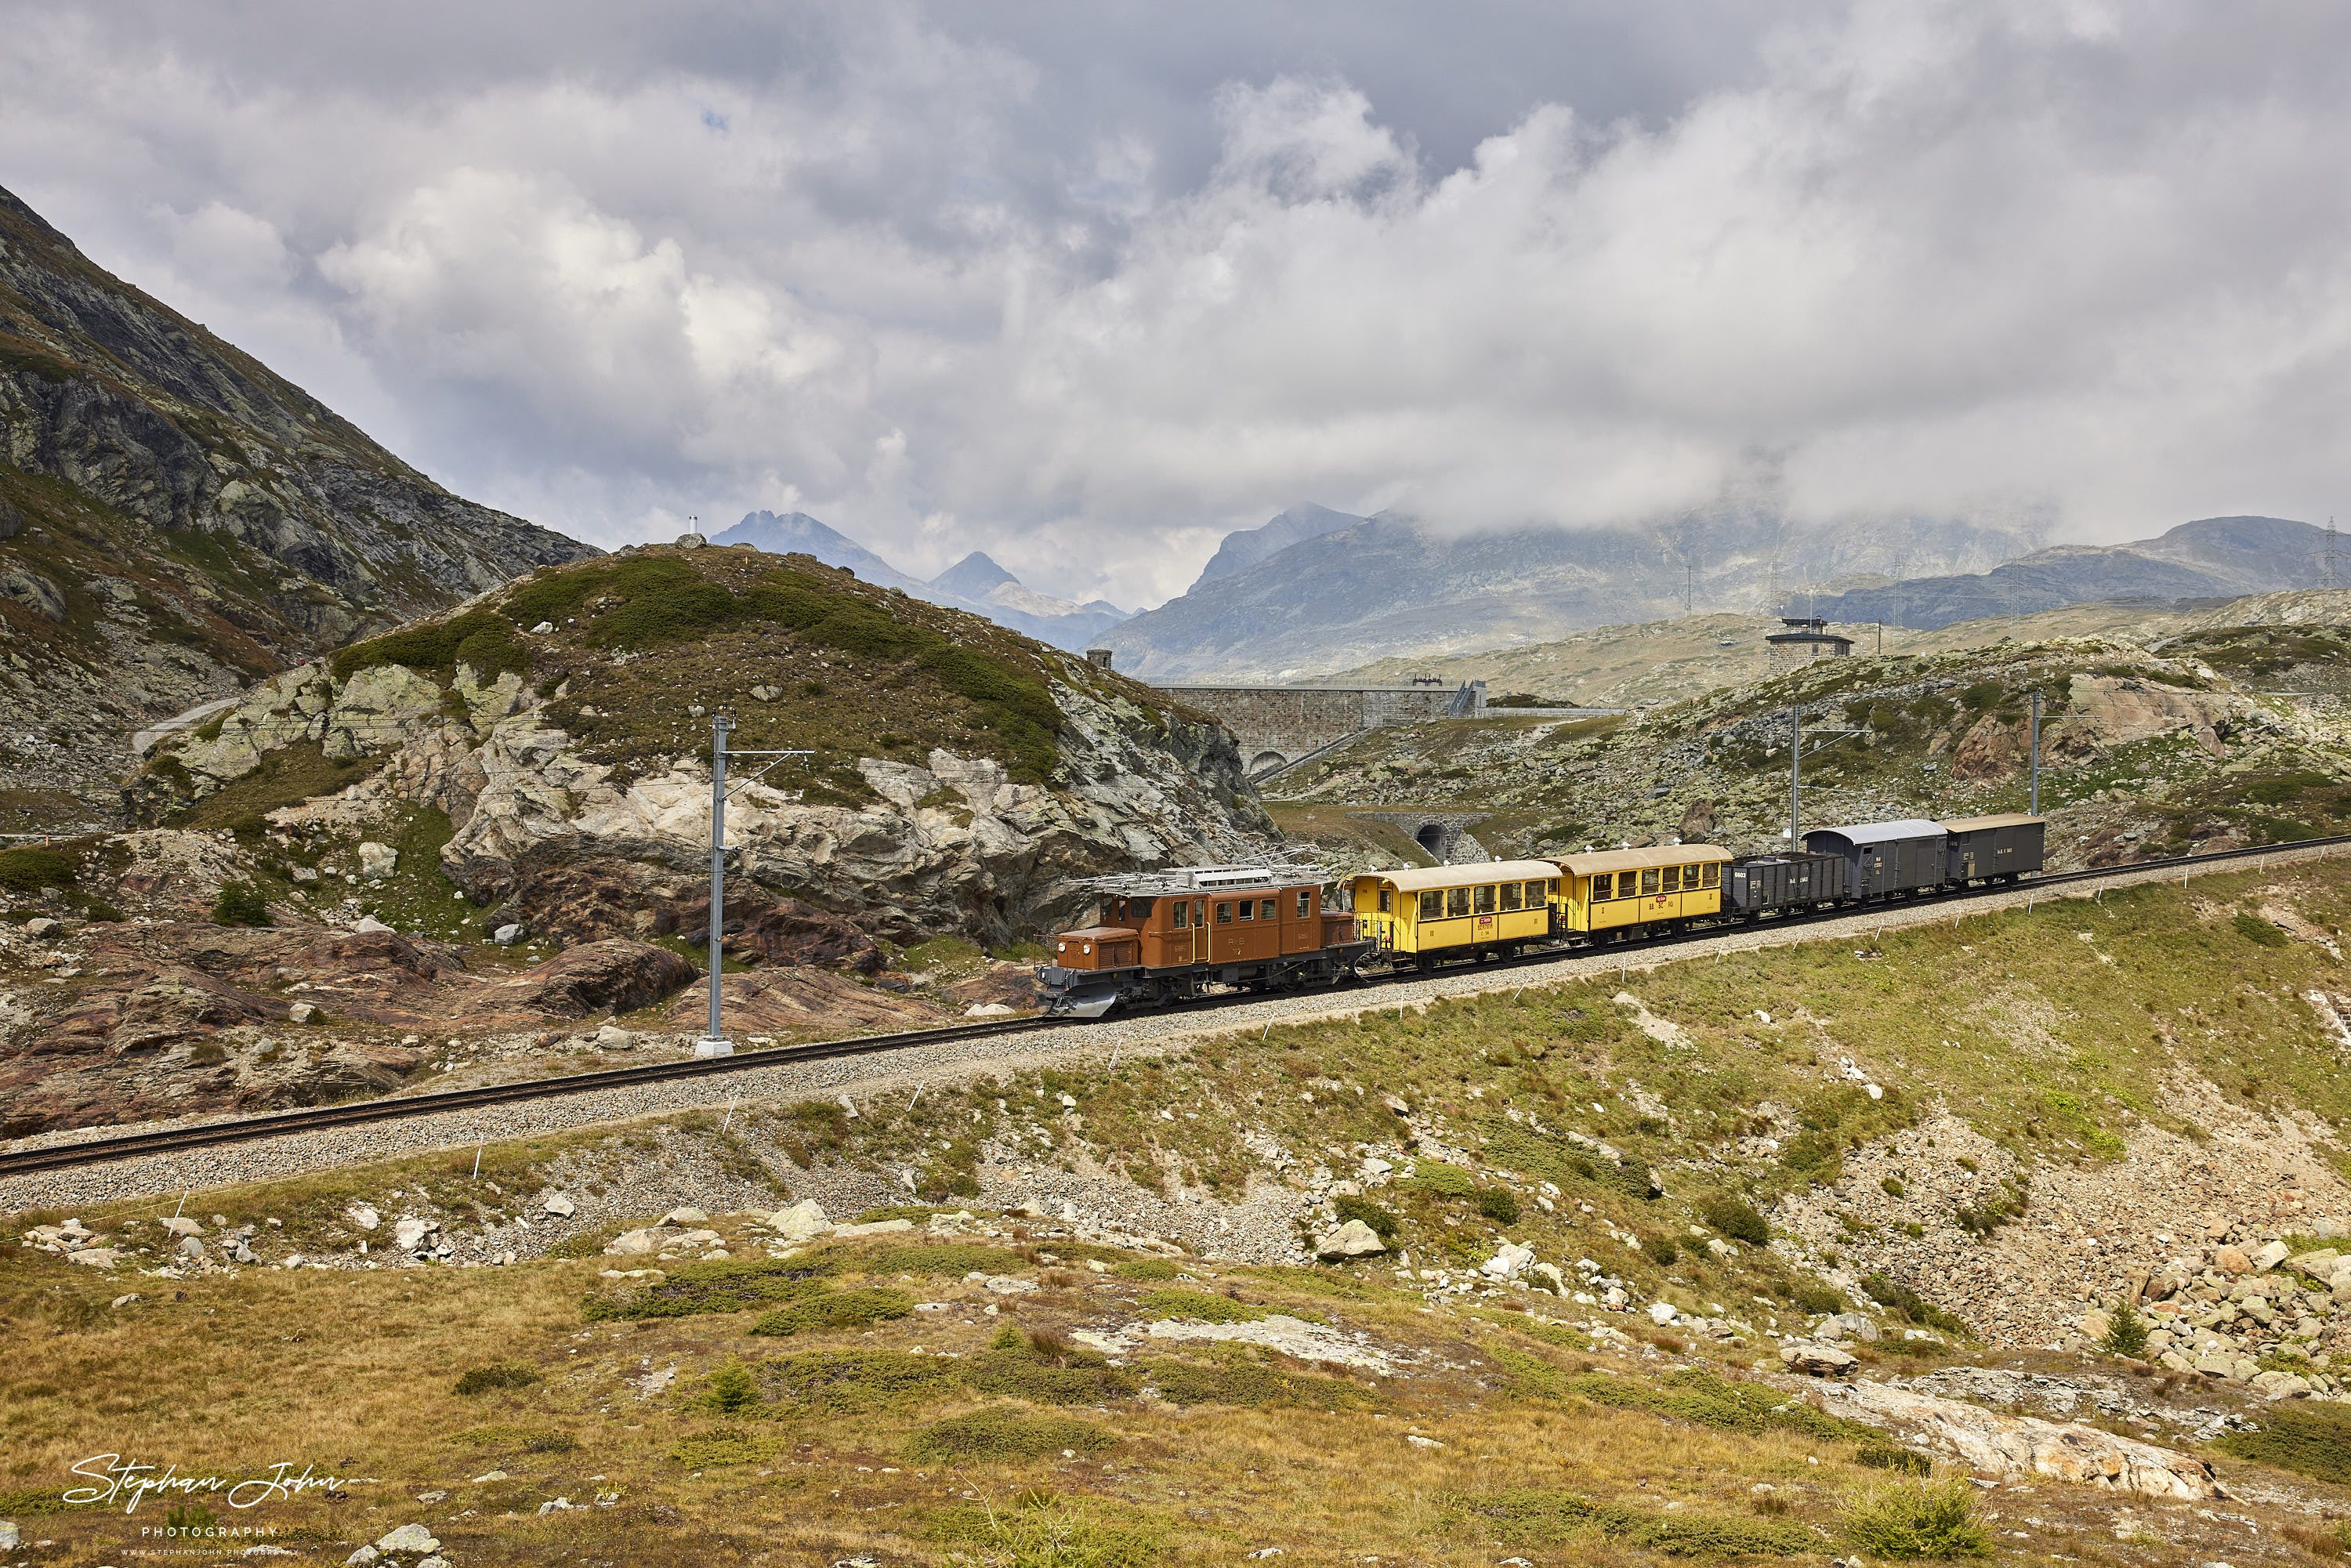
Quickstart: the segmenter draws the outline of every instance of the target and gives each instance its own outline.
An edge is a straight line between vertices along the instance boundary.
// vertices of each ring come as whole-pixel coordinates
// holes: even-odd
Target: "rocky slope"
[[[660,548],[613,563],[546,570],[466,608],[264,683],[206,727],[165,740],[141,780],[152,810],[164,814],[276,811],[281,823],[400,801],[447,816],[437,863],[491,919],[581,938],[678,930],[707,867],[709,711],[737,711],[732,748],[809,750],[739,787],[727,813],[746,918],[789,894],[852,918],[867,932],[904,943],[949,931],[997,945],[1023,939],[1079,908],[1072,880],[1132,866],[1246,856],[1268,829],[1225,730],[1138,685],[966,614],[933,608],[799,556],[778,561],[752,549]]]
[[[2015,810],[2025,805],[2029,693],[2043,693],[2043,811],[2052,817],[2051,863],[2059,868],[2118,863],[2139,855],[2302,838],[2351,822],[2351,735],[2338,692],[2351,653],[2325,627],[2210,628],[2145,646],[2090,637],[1938,653],[1831,660],[1623,717],[1577,721],[1490,719],[1376,730],[1276,785],[1280,800],[1355,810],[1484,813],[1476,834],[1497,855],[1699,837],[1747,852],[1779,845],[1787,824],[1789,706],[1806,706],[1805,825]]]
[[[594,555],[588,546],[450,495],[268,368],[95,266],[18,199],[0,190],[0,830],[121,821],[115,782],[130,767],[132,732],[376,629],[438,610],[537,566]]]
[[[1402,684],[1415,677],[1432,677],[1451,685],[1483,679],[1489,686],[1489,702],[1520,693],[1541,699],[1543,706],[1646,706],[1680,701],[1765,677],[1776,667],[1764,636],[1782,630],[1777,617],[1711,614],[1602,627],[1552,642],[1460,655],[1397,657],[1317,676],[1334,683]],[[2211,608],[2183,610],[2141,602],[2099,601],[2023,614],[1960,622],[1931,630],[1838,622],[1830,629],[1853,637],[1861,654],[1951,653],[2011,641],[2022,644],[2086,636],[2149,646],[2187,632],[2265,625],[2307,625],[2351,620],[2351,591],[2314,590],[2248,596]]]

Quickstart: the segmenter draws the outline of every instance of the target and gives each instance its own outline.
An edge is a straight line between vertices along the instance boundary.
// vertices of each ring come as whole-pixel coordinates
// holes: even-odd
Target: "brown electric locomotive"
[[[1039,971],[1049,1015],[1097,1018],[1117,1004],[1156,1004],[1189,999],[1209,984],[1268,992],[1335,982],[1350,975],[1369,946],[1348,911],[1325,912],[1322,884],[1311,869],[1264,865],[1178,868],[1092,880],[1087,885],[1101,900],[1093,924],[1055,935],[1050,961]]]

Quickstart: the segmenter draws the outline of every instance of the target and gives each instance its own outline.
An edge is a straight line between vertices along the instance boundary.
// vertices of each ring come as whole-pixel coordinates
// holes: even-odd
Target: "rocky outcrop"
[[[2031,1474],[2157,1498],[2200,1500],[2228,1496],[2207,1462],[2189,1456],[2083,1425],[2001,1414],[1961,1402],[1864,1379],[1855,1383],[1834,1407],[1889,1432],[1906,1445],[1991,1474]]]
[[[921,762],[864,758],[857,767],[874,799],[863,805],[809,802],[763,782],[741,786],[727,808],[732,862],[727,928],[729,954],[756,961],[876,967],[871,938],[909,939],[950,930],[999,945],[1084,913],[1078,880],[1131,867],[1240,859],[1261,853],[1270,824],[1248,791],[1229,734],[1211,720],[1057,681],[1050,691],[1064,716],[1050,784],[1015,783],[1005,762],[935,747]],[[583,742],[551,721],[546,701],[511,673],[486,682],[460,664],[448,686],[402,665],[375,665],[341,679],[313,664],[266,681],[205,727],[164,738],[158,752],[202,794],[252,773],[273,749],[316,741],[329,758],[374,750],[381,766],[346,793],[352,802],[405,800],[446,810],[455,831],[441,857],[451,880],[500,919],[569,936],[697,935],[705,929],[710,788],[706,766],[680,759],[639,775],[589,759]]]
[[[56,814],[84,821],[110,818],[131,732],[375,628],[442,609],[538,565],[596,555],[588,546],[447,493],[303,392],[202,328],[99,269],[16,197],[0,190],[0,720],[45,742],[14,785],[57,791]]]

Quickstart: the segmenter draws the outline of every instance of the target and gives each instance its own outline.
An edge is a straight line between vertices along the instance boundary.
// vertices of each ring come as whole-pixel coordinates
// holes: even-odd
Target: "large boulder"
[[[774,1213],[769,1221],[771,1228],[786,1240],[805,1241],[831,1234],[834,1228],[820,1205],[815,1199],[809,1199]]]
[[[1350,1219],[1318,1239],[1315,1244],[1315,1256],[1326,1261],[1342,1261],[1384,1253],[1388,1249],[1376,1232],[1360,1219]]]
[[[1794,1372],[1816,1377],[1842,1377],[1854,1372],[1858,1364],[1856,1358],[1834,1345],[1805,1341],[1783,1343],[1780,1351],[1781,1359]]]

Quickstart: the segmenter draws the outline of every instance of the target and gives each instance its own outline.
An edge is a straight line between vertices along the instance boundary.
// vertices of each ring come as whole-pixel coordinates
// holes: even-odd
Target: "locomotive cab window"
[[[1419,894],[1418,915],[1421,920],[1431,920],[1441,918],[1444,912],[1444,894],[1440,891],[1429,891]]]
[[[1233,918],[1231,903],[1218,902],[1216,906],[1216,918],[1217,924],[1230,924]]]
[[[1187,906],[1186,902],[1179,899],[1172,905],[1172,927],[1178,929],[1187,928]]]
[[[1489,915],[1496,912],[1497,888],[1493,885],[1484,885],[1474,889],[1474,906],[1476,914]]]
[[[1238,918],[1243,921],[1250,921],[1254,919],[1254,901],[1244,900],[1239,903],[1238,909]]]
[[[1296,918],[1302,919],[1309,918],[1311,913],[1311,890],[1301,889],[1296,892]],[[1391,899],[1391,891],[1384,887],[1379,894],[1379,908],[1383,913],[1389,910]]]
[[[1447,890],[1446,894],[1447,915],[1451,917],[1463,917],[1470,915],[1470,890],[1465,887]]]
[[[1276,901],[1269,899],[1260,901],[1259,916],[1264,922],[1274,922],[1277,918],[1277,907]]]
[[[1522,906],[1522,889],[1520,883],[1511,883],[1499,885],[1499,907],[1504,912],[1519,911]]]

